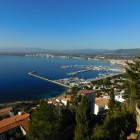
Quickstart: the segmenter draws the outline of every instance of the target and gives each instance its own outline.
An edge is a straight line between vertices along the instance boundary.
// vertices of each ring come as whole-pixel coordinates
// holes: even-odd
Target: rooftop
[[[26,130],[28,130],[28,128],[29,114],[27,113],[23,113],[25,114],[17,115],[16,115],[12,117],[5,119],[1,121],[0,122],[0,133],[2,133],[10,130],[11,129],[15,128],[16,127],[21,126]]]
[[[95,100],[95,104],[99,106],[103,106],[108,105],[109,101],[109,99],[103,98],[96,98]]]
[[[140,126],[137,126],[136,128],[137,129],[135,130],[140,132]]]
[[[61,100],[67,100],[65,101],[70,100],[71,100],[72,96],[70,95],[62,95],[64,96],[60,96],[56,99]]]
[[[137,134],[133,133],[130,134],[132,135],[127,136],[127,139],[134,140],[138,139],[137,138]]]
[[[10,107],[6,108],[0,110],[0,115],[5,115],[9,113],[10,110],[11,112],[12,108],[13,107]]]
[[[94,90],[81,90],[77,93],[82,94],[90,94],[94,93]]]

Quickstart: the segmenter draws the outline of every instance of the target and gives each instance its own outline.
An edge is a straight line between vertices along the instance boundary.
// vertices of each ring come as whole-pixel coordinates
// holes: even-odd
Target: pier
[[[82,73],[93,70],[93,68],[88,68],[90,69],[81,70],[73,72],[67,73],[68,75],[72,75],[73,76],[79,73]]]
[[[119,75],[121,74],[113,74],[113,75],[104,76],[97,78],[92,78],[87,80],[87,81],[92,82],[92,81],[96,81],[108,78]],[[122,74],[124,73],[120,73]]]
[[[31,71],[33,72],[29,72],[28,75],[33,76],[46,81],[59,85],[67,88],[71,88],[72,87],[67,85],[54,81],[56,80],[51,80],[47,78],[40,76],[36,74],[36,71]]]

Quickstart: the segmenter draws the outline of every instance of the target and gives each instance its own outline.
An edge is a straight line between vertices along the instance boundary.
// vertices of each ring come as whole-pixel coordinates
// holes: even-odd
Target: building
[[[138,104],[136,104],[136,113],[137,111],[136,120],[137,124],[136,128],[136,132],[135,133],[131,133],[128,137],[127,135],[127,140],[140,140],[140,107],[139,109]]]
[[[115,95],[115,100],[122,103],[126,101],[123,97],[123,95],[121,94],[117,94],[119,95]]]
[[[15,114],[11,111],[13,110],[12,107],[8,107],[8,108],[1,109],[0,112],[0,116],[13,116]]]
[[[9,135],[9,136],[14,134],[17,129],[20,129],[22,131],[23,135],[26,135],[26,133],[28,129],[29,125],[28,127],[29,119],[29,114],[27,113],[23,113],[19,112],[19,114],[9,118],[5,119],[1,121],[0,122],[0,140],[6,139],[7,135]]]
[[[94,114],[97,115],[101,114],[104,110],[109,109],[108,107],[109,99],[103,98],[97,98],[96,97],[95,102]]]
[[[60,103],[55,100],[57,99],[50,99],[46,102],[48,102],[48,104],[52,104],[56,106]]]
[[[78,92],[78,96],[79,95],[85,96],[89,103],[90,109],[90,113],[93,114],[94,114],[94,110],[95,100],[96,92],[95,94],[94,90],[81,90]]]
[[[70,100],[71,102],[72,96],[70,95],[62,95],[64,96],[59,96],[56,100],[57,102],[61,102],[62,103],[66,106],[67,105]]]

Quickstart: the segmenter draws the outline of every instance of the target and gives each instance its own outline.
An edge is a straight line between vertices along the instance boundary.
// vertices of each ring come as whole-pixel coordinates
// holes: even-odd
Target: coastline
[[[33,103],[34,101],[38,101],[34,99],[35,100],[25,100],[17,101],[5,102],[0,104],[0,107],[13,105],[23,103]]]
[[[32,102],[32,99],[31,100],[29,99],[29,100],[26,100],[27,98],[24,100],[24,99],[20,101],[20,100],[14,100],[12,101],[12,100],[9,100],[9,101],[8,100],[3,102],[3,100],[0,105],[0,106],[3,106],[8,104],[17,104],[17,103],[29,103],[29,102]],[[65,89],[65,91],[62,91],[62,93],[56,95],[56,96],[53,97],[58,97],[58,96],[61,96],[64,95],[66,93],[67,89]],[[81,57],[71,57],[76,59],[78,58],[78,59],[85,59],[87,62],[88,60],[95,60],[95,59],[86,59]],[[41,98],[40,97],[37,100],[39,99],[42,99],[42,97]],[[103,61],[103,60],[100,60],[100,61]],[[48,97],[48,98],[51,98],[51,97]],[[24,57],[25,57],[25,54]],[[33,99],[36,100],[36,99]],[[9,56],[9,55],[8,55]],[[92,77],[91,77],[92,78]],[[19,92],[20,92],[20,91]],[[52,92],[53,93],[53,92]],[[45,97],[44,97],[45,98]],[[7,102],[8,101],[8,102]]]

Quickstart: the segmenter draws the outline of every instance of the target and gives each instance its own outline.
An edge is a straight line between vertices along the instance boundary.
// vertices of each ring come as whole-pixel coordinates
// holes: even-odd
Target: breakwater
[[[31,71],[33,72],[29,72],[28,75],[36,77],[49,82],[62,86],[68,88],[72,88],[70,86],[60,83],[54,80],[51,80],[47,78],[40,76],[36,74],[36,71]]]

